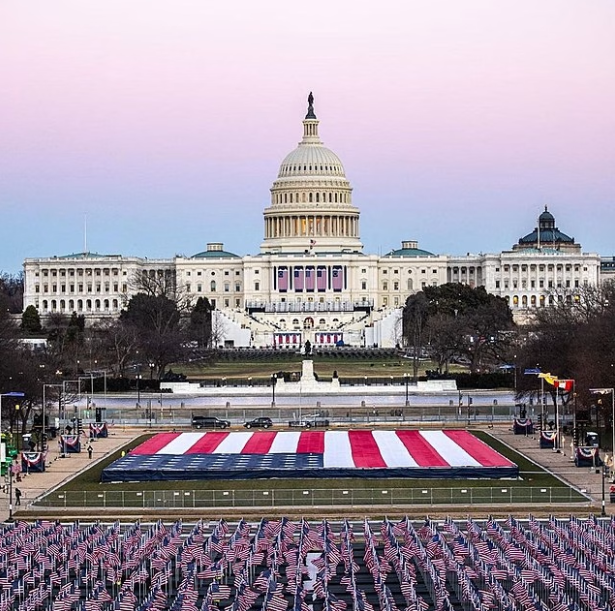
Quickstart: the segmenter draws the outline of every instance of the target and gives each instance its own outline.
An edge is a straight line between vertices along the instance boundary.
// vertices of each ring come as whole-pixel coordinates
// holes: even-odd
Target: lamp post
[[[2,431],[2,398],[5,397],[22,398],[26,395],[22,392],[10,392],[6,393],[0,393],[0,435]],[[2,442],[0,437],[0,459],[3,464],[6,460],[6,446],[4,442]]]
[[[272,406],[274,409],[275,405],[275,389],[277,382],[277,377],[276,373],[271,375],[272,395]]]
[[[137,397],[137,407],[139,410],[140,406],[140,383],[141,375],[139,372],[136,376]]]
[[[606,516],[605,501],[605,488],[606,470],[606,466],[603,459],[601,472],[602,476],[601,487],[601,516],[604,517]]]
[[[9,478],[9,515],[7,521],[10,522],[13,520],[12,513],[13,515],[13,505],[12,501],[13,497],[12,490],[12,464],[13,460],[7,461],[6,452],[6,445],[0,438],[0,456],[2,463],[7,463]],[[2,415],[2,397],[22,398],[26,395],[22,392],[9,392],[7,393],[0,393],[0,436],[2,429],[2,423],[1,419]]]
[[[406,371],[406,373],[404,373],[405,387],[405,406],[408,407],[409,405],[409,390],[408,386],[409,382],[409,375]]]
[[[612,400],[612,420],[611,424],[612,430],[612,455],[614,458],[614,467],[615,465],[615,388],[611,387],[612,388],[596,388],[590,389],[590,394],[597,394],[602,395],[611,394]]]
[[[42,419],[41,442],[41,451],[45,451],[46,429],[47,431],[46,417],[47,419],[46,410],[46,388],[55,387],[59,388],[59,402],[58,415],[59,419],[62,415],[61,413],[62,399],[62,392],[64,388],[64,384],[43,384],[42,393]]]

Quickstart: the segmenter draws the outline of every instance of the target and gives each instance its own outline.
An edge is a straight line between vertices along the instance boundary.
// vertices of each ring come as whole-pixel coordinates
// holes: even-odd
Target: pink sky
[[[158,257],[199,253],[209,241],[224,241],[226,249],[241,255],[257,252],[263,233],[262,213],[281,160],[300,141],[307,94],[312,89],[322,138],[341,158],[354,189],[354,202],[361,210],[361,232],[366,252],[387,252],[403,239],[417,239],[422,247],[436,253],[499,252],[533,229],[538,214],[547,203],[561,230],[575,237],[585,250],[615,256],[611,232],[615,222],[615,4],[606,0],[442,0],[366,2],[331,2],[160,0],[43,1],[4,0],[0,5],[0,204],[11,225],[0,243],[0,270],[17,273],[24,258],[82,251],[84,216],[88,219],[88,248],[95,252]]]

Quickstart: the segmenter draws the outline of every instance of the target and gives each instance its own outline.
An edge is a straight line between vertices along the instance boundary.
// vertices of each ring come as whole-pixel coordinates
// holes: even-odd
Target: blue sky
[[[87,218],[87,249],[93,252],[167,258],[201,252],[208,241],[224,241],[225,249],[243,255],[257,252],[263,236],[262,215],[281,160],[300,141],[308,91],[313,90],[322,141],[340,156],[354,189],[353,202],[361,211],[361,236],[367,253],[386,253],[408,238],[434,253],[499,252],[533,229],[538,215],[547,204],[562,231],[575,237],[586,251],[615,256],[611,233],[615,223],[615,35],[615,5],[608,1],[541,0],[387,1],[378,4],[319,0],[301,4],[278,0],[208,3],[197,0],[16,1],[5,0],[0,6],[0,200],[5,226],[0,244],[0,271],[18,273],[25,257],[43,257],[83,251]]]

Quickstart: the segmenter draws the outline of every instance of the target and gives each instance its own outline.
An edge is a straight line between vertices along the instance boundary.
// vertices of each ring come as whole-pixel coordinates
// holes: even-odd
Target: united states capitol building
[[[484,289],[507,300],[517,320],[523,320],[538,308],[547,307],[559,299],[574,300],[575,291],[586,285],[596,285],[614,273],[614,259],[602,259],[597,253],[583,253],[580,244],[557,228],[555,218],[546,208],[539,214],[537,226],[509,249],[499,253],[459,256],[436,254],[420,248],[417,240],[407,240],[384,256],[364,253],[360,229],[360,210],[353,202],[353,190],[340,158],[320,141],[319,124],[310,94],[301,143],[282,160],[277,178],[273,181],[269,206],[264,209],[264,237],[258,253],[241,257],[226,250],[221,242],[208,243],[205,250],[189,257],[179,255],[169,259],[152,259],[121,255],[105,255],[89,252],[25,260],[24,309],[33,304],[43,319],[52,313],[83,314],[89,324],[116,317],[142,286],[138,279],[160,279],[172,284],[187,304],[194,304],[199,297],[206,297],[215,308],[216,341],[221,345],[297,349],[308,339],[313,345],[394,346],[401,342],[401,310],[408,296],[428,286],[457,282]]]

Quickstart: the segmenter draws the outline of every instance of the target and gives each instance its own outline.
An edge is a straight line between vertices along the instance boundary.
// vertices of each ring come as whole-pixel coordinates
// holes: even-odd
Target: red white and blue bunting
[[[533,433],[533,423],[531,419],[525,418],[515,418],[513,428],[514,434],[519,435],[528,435]]]
[[[80,435],[72,435],[64,434],[66,435],[61,435],[59,440],[60,450],[63,453],[81,453]]]
[[[551,449],[555,447],[556,439],[556,431],[542,431],[540,438],[540,448],[546,449]]]
[[[577,447],[575,458],[575,465],[578,467],[602,466],[602,461],[599,455],[599,449],[595,447]]]
[[[21,459],[22,457],[22,472],[41,472],[45,471],[45,461],[47,453],[45,452],[22,452]]]
[[[90,438],[108,438],[108,428],[106,422],[97,422],[95,423],[90,423],[89,427],[90,431]]]

